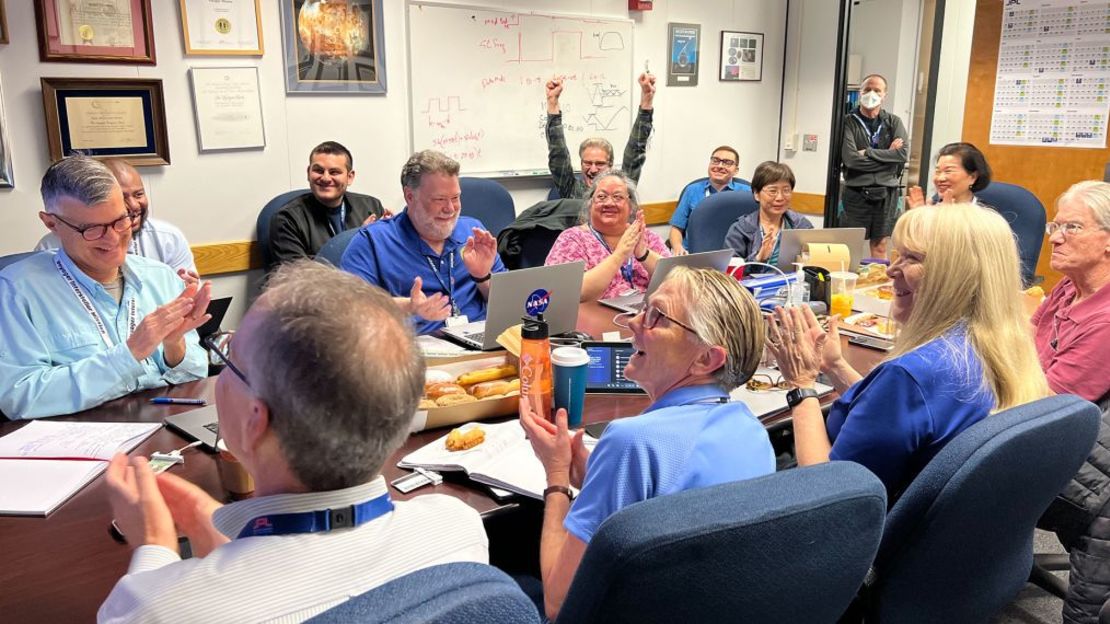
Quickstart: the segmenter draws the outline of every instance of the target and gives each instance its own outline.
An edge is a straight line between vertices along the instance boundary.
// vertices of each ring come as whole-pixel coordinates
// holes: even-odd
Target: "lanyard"
[[[110,349],[116,345],[107,330],[106,326],[101,317],[89,299],[74,278],[56,256],[53,260],[58,271],[71,290],[81,306],[91,318],[105,344]],[[132,297],[128,302],[129,336],[134,333],[137,326],[137,309],[136,298]]]
[[[457,316],[461,313],[454,297],[455,282],[454,267],[454,252],[453,250],[448,254],[449,266],[449,277],[447,282],[444,281],[440,273],[442,266],[442,258],[439,259],[439,268],[432,262],[432,258],[428,256],[424,256],[437,280],[447,293],[452,310],[452,315]]]
[[[365,524],[393,511],[394,507],[387,492],[378,497],[342,508],[293,513],[263,515],[250,520],[238,535],[237,539],[259,536],[271,536],[323,532],[344,528],[352,528]]]
[[[883,128],[883,125],[881,119],[876,130],[872,133],[861,117],[854,113],[853,115],[861,125],[870,138],[870,144],[872,148],[878,148],[879,144],[879,136]]]
[[[346,229],[345,220],[347,210],[345,200],[341,204],[339,211],[339,215],[340,231],[344,231]],[[335,226],[329,213],[326,217],[327,225],[331,236],[336,236],[339,232],[336,231]]]
[[[634,273],[633,264],[633,258],[629,257],[626,263],[623,264],[620,269],[622,276],[628,283],[631,288],[635,288],[633,280]],[[598,241],[601,243],[608,253],[612,254],[612,250],[598,231],[591,226],[590,230]]]

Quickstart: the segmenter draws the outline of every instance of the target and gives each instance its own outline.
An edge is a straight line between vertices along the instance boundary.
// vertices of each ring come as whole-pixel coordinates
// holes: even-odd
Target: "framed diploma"
[[[258,72],[256,67],[191,68],[190,73],[198,139],[200,151],[265,148],[265,140]]]
[[[0,0],[0,44],[9,44],[9,36],[6,17],[5,4],[5,0]]]
[[[762,77],[762,66],[764,34],[743,32],[721,31],[720,67],[719,81],[760,81]]]
[[[179,0],[180,11],[186,55],[227,55],[262,56],[264,51],[261,18],[261,0]]]
[[[41,78],[46,126],[50,156],[54,161],[77,151],[95,157],[125,157],[135,166],[165,165],[170,163],[162,83],[159,79],[72,78]]]
[[[8,130],[8,122],[6,118],[3,97],[2,84],[0,84],[0,188],[14,188],[14,176],[13,172],[11,147]]]
[[[123,63],[156,64],[150,0],[34,0],[41,60],[45,62],[114,62]]]
[[[280,0],[287,93],[386,93],[382,0]]]

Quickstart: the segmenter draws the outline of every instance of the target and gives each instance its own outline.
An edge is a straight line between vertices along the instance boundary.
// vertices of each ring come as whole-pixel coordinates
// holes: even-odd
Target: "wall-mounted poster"
[[[8,126],[5,113],[2,86],[0,83],[0,188],[14,188],[14,179],[11,148],[8,131]]]
[[[170,164],[162,81],[157,79],[103,78],[48,78],[41,78],[50,159],[57,160],[76,151],[95,157],[125,157],[135,166]]]
[[[667,74],[667,86],[696,86],[698,81],[700,25],[694,24],[668,23],[668,40],[669,60]]]
[[[103,62],[156,64],[150,0],[35,0],[35,8],[41,60],[45,62]]]
[[[281,0],[282,28],[286,70],[286,92],[291,93],[386,93],[382,0]]]
[[[200,151],[260,148],[265,147],[265,139],[258,73],[256,67],[208,68],[191,68],[190,73]]]
[[[762,67],[764,34],[743,32],[721,31],[721,56],[719,81],[760,81],[762,77]]]
[[[261,20],[261,0],[179,0],[179,4],[186,55],[228,55],[261,56],[264,50]]]

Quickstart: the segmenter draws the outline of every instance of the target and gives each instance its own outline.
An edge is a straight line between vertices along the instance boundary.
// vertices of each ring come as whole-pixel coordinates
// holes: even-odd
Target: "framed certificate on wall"
[[[191,68],[190,73],[199,147],[201,151],[264,148],[266,144],[259,84],[258,70],[254,67],[214,67],[210,68]]]
[[[162,83],[160,79],[74,78],[41,78],[46,126],[50,158],[56,160],[75,152],[80,152],[93,157],[125,157],[135,166],[165,165],[170,163]]]
[[[156,64],[150,4],[150,0],[34,0],[40,52],[42,62],[104,62]]]
[[[262,56],[264,51],[260,0],[179,0],[179,4],[186,55],[227,55]]]

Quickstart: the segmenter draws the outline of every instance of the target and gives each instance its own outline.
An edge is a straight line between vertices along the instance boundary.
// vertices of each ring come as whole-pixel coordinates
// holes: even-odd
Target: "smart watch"
[[[789,408],[792,409],[804,400],[808,398],[819,398],[819,394],[814,388],[796,388],[789,390],[786,394],[786,400]]]

